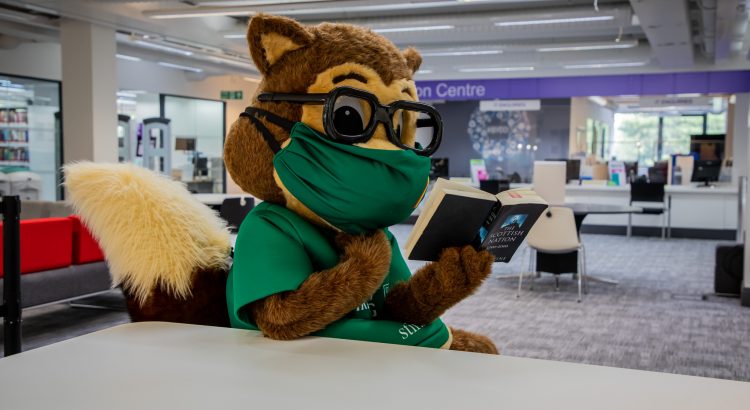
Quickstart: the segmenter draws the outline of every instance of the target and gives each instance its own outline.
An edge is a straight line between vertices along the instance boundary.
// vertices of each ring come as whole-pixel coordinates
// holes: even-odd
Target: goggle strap
[[[252,114],[258,113],[265,116],[267,120],[285,129],[291,129],[291,124],[288,128],[278,122],[274,120],[273,116],[290,124],[292,123],[287,120],[265,111],[250,107],[249,107],[239,115],[248,118],[251,122],[261,134],[266,143],[273,152],[275,154],[281,150],[281,147],[279,143],[275,138],[270,130],[262,123],[258,117]]]

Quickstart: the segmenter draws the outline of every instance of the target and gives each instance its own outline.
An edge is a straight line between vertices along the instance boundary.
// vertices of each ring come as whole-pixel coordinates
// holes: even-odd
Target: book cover
[[[495,262],[509,262],[514,254],[529,232],[541,214],[548,206],[544,204],[534,203],[528,203],[502,207],[497,215],[492,217],[492,221],[482,226],[479,235],[479,242],[483,248],[487,250],[495,256]]]

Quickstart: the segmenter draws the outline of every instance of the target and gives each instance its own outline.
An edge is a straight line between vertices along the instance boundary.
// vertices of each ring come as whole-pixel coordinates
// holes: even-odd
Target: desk
[[[253,331],[153,322],[119,326],[27,352],[0,360],[0,407],[7,409],[275,409],[432,409],[534,409],[615,410],[745,408],[750,401],[750,383],[530,359],[487,355],[334,339],[312,338],[283,342],[270,340]]]

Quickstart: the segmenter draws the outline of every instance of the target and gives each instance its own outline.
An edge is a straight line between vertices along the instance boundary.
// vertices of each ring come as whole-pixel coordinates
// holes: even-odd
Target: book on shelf
[[[493,195],[464,184],[438,178],[432,189],[405,245],[407,259],[432,261],[437,260],[442,250],[448,247],[459,246],[470,244],[487,250],[494,255],[496,262],[509,262],[515,252],[539,217],[548,207],[547,202],[529,188],[512,189]]]

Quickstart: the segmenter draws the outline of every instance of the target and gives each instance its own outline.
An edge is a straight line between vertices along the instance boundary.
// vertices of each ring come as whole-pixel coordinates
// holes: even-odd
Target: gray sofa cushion
[[[105,262],[95,262],[90,264],[75,265],[59,269],[30,273],[21,276],[21,303],[23,308],[69,299],[111,289],[111,282],[108,268]],[[3,279],[0,279],[0,291],[3,287]]]

